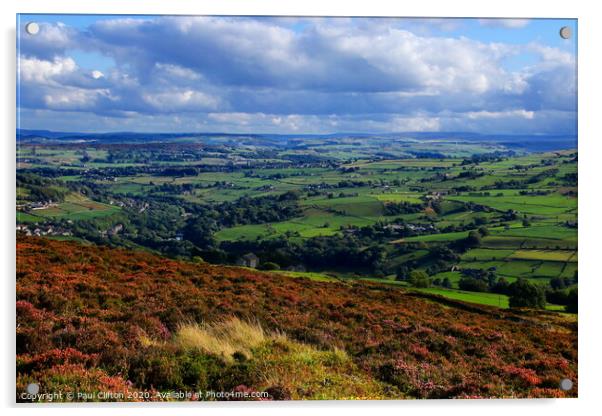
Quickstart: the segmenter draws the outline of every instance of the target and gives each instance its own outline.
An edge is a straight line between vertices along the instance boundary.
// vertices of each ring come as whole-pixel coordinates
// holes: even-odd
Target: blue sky
[[[18,120],[20,128],[97,132],[114,131],[304,133],[436,131],[467,131],[488,134],[576,134],[576,99],[577,21],[573,19],[448,19],[408,18],[340,18],[50,15],[18,15]],[[24,32],[24,25],[33,20],[40,25],[40,32],[33,36]],[[565,41],[558,34],[562,26],[570,26],[574,37]]]

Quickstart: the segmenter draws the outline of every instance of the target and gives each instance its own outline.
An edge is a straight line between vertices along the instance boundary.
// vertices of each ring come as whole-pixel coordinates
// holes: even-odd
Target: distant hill
[[[147,141],[161,139],[170,139],[189,136],[191,134],[150,133],[121,132],[101,133],[64,132],[41,130],[37,130],[17,129],[16,140],[23,141],[69,141],[94,141],[109,142],[113,141],[117,142],[130,141]]]
[[[577,137],[569,135],[503,135],[481,134],[470,132],[402,132],[380,133],[357,133],[307,134],[266,134],[258,133],[254,134],[213,132],[157,133],[123,132],[90,133],[74,132],[61,132],[42,130],[17,129],[17,140],[28,143],[65,142],[83,141],[109,143],[164,141],[171,141],[181,139],[192,141],[218,137],[230,138],[234,141],[238,138],[255,139],[264,144],[272,144],[276,146],[286,145],[290,140],[307,138],[324,139],[333,139],[351,137],[358,138],[401,138],[419,140],[445,140],[452,141],[456,140],[480,142],[494,142],[506,146],[511,149],[523,149],[529,151],[544,151],[577,148]]]
[[[158,392],[172,390],[263,391],[272,399],[532,397],[576,396],[577,388],[565,393],[557,388],[560,379],[568,378],[577,383],[577,324],[557,314],[522,312],[483,307],[367,282],[320,282],[245,269],[171,260],[147,253],[31,237],[17,237],[17,392],[22,392],[33,380],[41,385],[41,393],[53,391],[113,391],[132,398],[132,391],[149,393],[141,399],[160,400]]]

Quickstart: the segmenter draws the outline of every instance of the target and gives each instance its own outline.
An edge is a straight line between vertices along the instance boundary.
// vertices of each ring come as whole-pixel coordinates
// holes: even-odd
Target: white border
[[[14,242],[15,108],[15,13],[186,14],[380,16],[477,17],[533,17],[578,18],[579,42],[579,202],[580,288],[579,399],[557,400],[452,401],[359,402],[313,402],[236,404],[155,406],[127,406],[127,413],[151,415],[167,413],[194,414],[216,411],[226,414],[280,414],[305,415],[309,413],[337,413],[364,414],[371,411],[397,415],[405,413],[438,414],[447,416],[476,414],[499,415],[533,413],[549,415],[590,414],[597,408],[602,380],[600,361],[602,350],[599,321],[602,272],[595,259],[600,256],[601,221],[598,216],[602,201],[599,185],[601,177],[602,109],[599,77],[602,72],[599,55],[602,23],[592,2],[562,1],[529,2],[524,0],[473,1],[469,0],[425,0],[404,2],[391,0],[348,1],[308,0],[225,0],[220,1],[164,0],[86,0],[79,2],[67,0],[17,0],[1,2],[2,14],[2,98],[0,102],[4,135],[0,140],[3,156],[1,190],[4,201],[2,205],[2,263],[4,267],[3,279],[2,360],[2,375],[0,379],[0,398],[10,414],[17,413],[61,414],[80,413],[104,415],[119,406],[87,407],[46,406],[38,408],[14,408],[14,294],[15,246]]]

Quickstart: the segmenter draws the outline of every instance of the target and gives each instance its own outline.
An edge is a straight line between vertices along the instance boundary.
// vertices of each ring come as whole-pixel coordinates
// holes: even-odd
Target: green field
[[[511,256],[514,252],[513,250],[495,249],[483,249],[479,248],[470,250],[462,255],[462,260],[469,261],[488,261],[503,260]]]
[[[284,275],[288,277],[297,278],[306,278],[314,281],[329,282],[337,282],[340,280],[335,277],[323,273],[311,272],[306,272],[284,271],[274,271],[275,274]]]
[[[242,239],[247,240],[253,240],[259,237],[264,238],[271,238],[291,233],[298,233],[299,237],[308,238],[318,236],[324,236],[333,235],[339,233],[341,226],[355,225],[356,226],[364,226],[373,224],[378,221],[378,217],[358,217],[350,215],[335,214],[321,209],[310,208],[305,210],[305,216],[278,223],[245,225],[229,228],[225,228],[216,233],[216,238],[220,241],[230,241]]]
[[[431,288],[426,288],[424,289],[412,289],[423,293],[427,293],[439,295],[452,299],[472,303],[503,308],[509,308],[508,296],[489,293],[471,292],[458,290]]]
[[[119,211],[119,207],[94,201],[84,196],[76,194],[71,194],[66,197],[64,202],[48,206],[47,208],[38,209],[34,209],[29,213],[25,213],[17,212],[17,220],[25,222],[35,222],[44,221],[50,219],[58,219],[81,220],[103,217],[109,216]]]
[[[304,201],[304,205],[315,207],[324,210],[350,216],[367,217],[377,217],[382,215],[382,203],[376,198],[365,196],[359,196],[357,197],[352,197],[317,199],[310,199]]]
[[[552,251],[534,250],[518,250],[508,257],[514,259],[540,260],[544,261],[563,262],[576,261],[575,252],[569,251],[564,251],[556,250]]]
[[[448,198],[451,200],[465,202],[471,202],[488,206],[495,209],[503,211],[512,210],[527,214],[544,215],[555,215],[572,211],[577,208],[577,199],[560,195],[532,196],[524,196],[517,193],[513,195],[507,195],[498,197],[494,196],[489,197],[477,196],[455,196]]]

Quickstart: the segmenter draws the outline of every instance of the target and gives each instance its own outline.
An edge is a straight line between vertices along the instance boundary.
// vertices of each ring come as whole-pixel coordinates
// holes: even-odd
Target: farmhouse
[[[253,253],[247,253],[239,258],[236,263],[237,265],[246,267],[255,268],[258,266],[259,262],[259,258]]]
[[[34,202],[27,204],[26,209],[35,210],[42,210],[58,206],[58,204],[54,203],[51,201],[47,202]]]
[[[405,228],[405,226],[400,224],[387,224],[384,228],[388,230],[397,231],[403,231]]]
[[[124,228],[123,224],[118,224],[108,230],[107,233],[109,235],[116,235],[121,232],[122,232]]]

